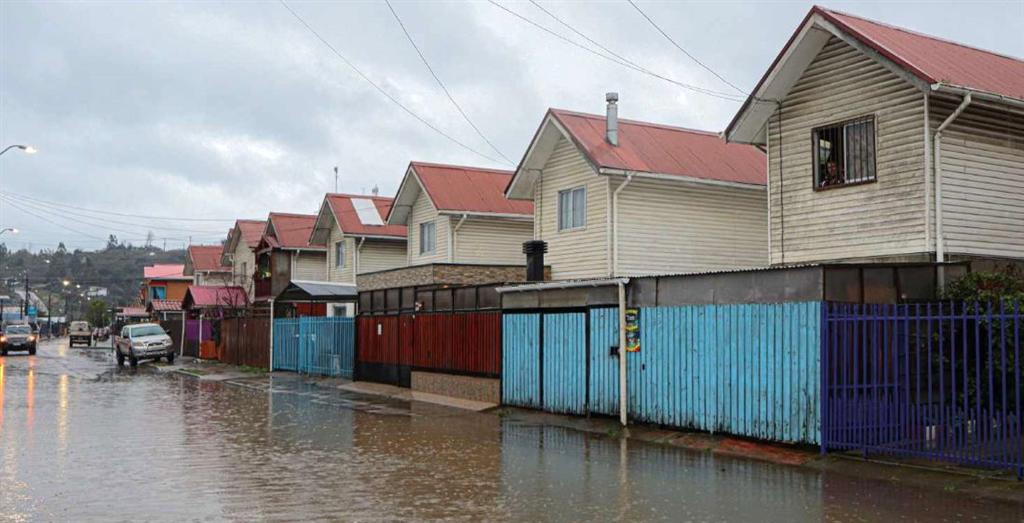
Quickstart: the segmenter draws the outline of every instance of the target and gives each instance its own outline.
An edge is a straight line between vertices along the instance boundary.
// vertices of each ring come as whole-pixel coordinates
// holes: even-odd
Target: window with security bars
[[[812,139],[814,151],[814,173],[815,187],[820,189],[876,181],[874,117],[867,117],[830,126],[817,128],[812,131]]]

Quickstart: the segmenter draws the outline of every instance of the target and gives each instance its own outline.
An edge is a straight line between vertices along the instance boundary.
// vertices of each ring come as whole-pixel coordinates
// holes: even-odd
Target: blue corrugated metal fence
[[[289,370],[302,373],[339,377],[351,379],[353,375],[354,359],[355,330],[354,319],[343,317],[303,317],[294,319],[274,319],[274,368],[280,370]]]
[[[587,379],[586,375],[587,359],[586,312],[574,313],[548,314],[543,315],[542,400],[544,409],[551,412],[577,414],[586,414],[587,402]]]
[[[532,408],[541,408],[540,395],[540,314],[532,313],[523,314],[504,314],[502,328],[503,348],[502,361],[502,400],[504,404]]]

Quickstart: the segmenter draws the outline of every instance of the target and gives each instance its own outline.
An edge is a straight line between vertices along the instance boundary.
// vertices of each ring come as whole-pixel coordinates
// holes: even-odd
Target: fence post
[[[269,322],[269,367],[268,371],[272,372],[274,368],[274,301],[272,297],[269,300],[270,311]]]

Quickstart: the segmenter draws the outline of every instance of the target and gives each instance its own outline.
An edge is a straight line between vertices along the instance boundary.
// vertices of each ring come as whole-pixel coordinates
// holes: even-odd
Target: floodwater
[[[38,356],[13,355],[0,359],[0,521],[67,520],[199,520],[404,520],[539,521],[767,521],[1020,520],[1024,514],[1021,506],[974,500],[957,494],[633,442],[626,442],[558,427],[531,425],[496,416],[375,398],[309,385],[292,376],[227,382],[206,382],[146,367],[117,369],[107,349],[70,349],[60,342],[42,346]]]

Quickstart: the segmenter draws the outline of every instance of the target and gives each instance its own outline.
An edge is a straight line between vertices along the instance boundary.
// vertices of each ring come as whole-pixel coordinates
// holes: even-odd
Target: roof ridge
[[[422,165],[420,166],[432,167],[478,171],[482,171],[493,172],[499,174],[514,174],[514,171],[494,168],[478,167],[462,165],[437,163],[420,161],[411,161],[409,166]]]
[[[326,196],[328,197],[345,198],[350,198],[369,199],[373,200],[376,199],[390,201],[395,199],[392,197],[376,195],[369,195],[346,193],[327,193]]]
[[[292,213],[280,212],[276,212],[272,211],[268,214],[271,216],[297,217],[300,218],[310,218],[315,219],[318,215],[310,214]]]
[[[815,5],[812,9],[821,12],[853,18],[877,25],[883,27],[920,37],[984,53],[1024,63],[1024,59],[995,51],[952,40],[934,35],[921,32],[866,17],[859,15]]]
[[[671,125],[623,118],[619,118],[619,123],[627,123],[631,124],[677,131],[710,136],[718,137],[719,133],[712,131],[703,130]],[[549,108],[549,112],[556,114],[563,114],[602,120],[606,120],[606,116],[591,113],[555,108]]]

